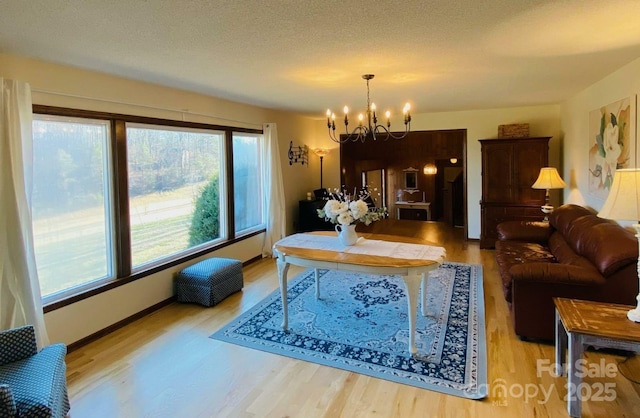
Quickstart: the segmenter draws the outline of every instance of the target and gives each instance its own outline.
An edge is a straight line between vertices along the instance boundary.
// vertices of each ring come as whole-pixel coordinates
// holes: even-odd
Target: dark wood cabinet
[[[427,211],[423,209],[411,209],[401,208],[398,209],[399,215],[399,219],[416,220],[425,221],[429,220]]]
[[[299,203],[299,218],[297,232],[307,232],[321,230],[334,230],[335,225],[328,221],[322,219],[317,215],[317,210],[323,208],[326,202],[325,200],[315,200],[311,201],[307,200],[301,200]]]
[[[481,248],[493,248],[497,239],[496,227],[500,222],[510,220],[527,220],[538,221],[543,219],[544,215],[540,209],[545,200],[545,191],[531,188],[538,176],[541,167],[548,166],[548,154],[550,137],[531,138],[481,139],[482,169],[481,229],[480,244]]]

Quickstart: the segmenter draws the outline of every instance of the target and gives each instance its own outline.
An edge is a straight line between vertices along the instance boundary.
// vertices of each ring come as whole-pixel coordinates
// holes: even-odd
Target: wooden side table
[[[397,211],[397,219],[403,219],[401,216],[401,209],[404,209],[418,211],[422,211],[426,212],[426,218],[422,218],[418,215],[417,219],[431,221],[431,211],[430,207],[431,203],[429,202],[414,202],[397,201],[395,204]],[[417,218],[412,216],[411,218],[404,218],[407,219],[415,219]]]
[[[582,368],[576,367],[578,361],[582,359],[585,347],[590,346],[602,348],[612,348],[640,352],[640,324],[629,320],[626,315],[631,306],[562,298],[554,298],[556,310],[556,365],[563,374],[568,374],[567,395],[569,416],[574,417],[581,417]],[[568,355],[567,368],[563,367],[568,347]]]

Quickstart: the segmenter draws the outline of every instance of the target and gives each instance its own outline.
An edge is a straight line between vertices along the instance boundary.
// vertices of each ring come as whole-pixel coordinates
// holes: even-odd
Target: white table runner
[[[279,245],[300,248],[340,252],[345,253],[370,255],[406,259],[415,259],[430,260],[440,262],[444,260],[446,253],[446,248],[421,244],[416,244],[375,240],[368,240],[360,237],[355,245],[351,246],[345,246],[341,244],[337,236],[316,235],[312,234],[299,233],[284,238],[276,243]]]

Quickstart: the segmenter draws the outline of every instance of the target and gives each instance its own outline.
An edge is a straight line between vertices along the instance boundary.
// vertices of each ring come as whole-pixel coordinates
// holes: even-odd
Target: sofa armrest
[[[6,384],[0,384],[0,417],[13,417],[17,415],[17,410],[15,400],[11,388]]]
[[[543,244],[547,243],[553,230],[548,222],[515,221],[506,221],[498,224],[497,227],[498,239],[502,241],[508,240],[532,242]]]
[[[6,330],[0,332],[0,365],[2,365],[27,358],[37,354],[37,344],[35,334],[35,328],[31,325]]]
[[[64,344],[59,343],[44,347],[40,352],[33,356],[0,366],[0,381],[11,387],[19,416],[32,417],[63,417],[69,411],[69,406],[66,379],[66,365],[65,360],[66,348]]]
[[[598,286],[606,284],[605,278],[595,269],[588,269],[580,266],[558,263],[524,263],[512,266],[509,271],[515,288],[517,282],[523,283],[536,283],[543,284],[547,286],[558,285],[589,286]]]

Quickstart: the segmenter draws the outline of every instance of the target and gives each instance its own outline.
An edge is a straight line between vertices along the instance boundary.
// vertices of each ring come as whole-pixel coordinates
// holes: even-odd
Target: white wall
[[[560,112],[559,105],[537,106],[478,110],[454,112],[428,113],[412,115],[411,131],[454,129],[467,129],[467,154],[466,158],[467,172],[467,192],[468,230],[469,238],[476,239],[480,237],[480,209],[479,202],[481,198],[481,160],[479,139],[496,138],[499,124],[530,123],[530,136],[552,136],[550,143],[550,154],[549,165],[557,167],[560,161],[560,125],[559,120]],[[339,165],[332,166],[331,178],[339,182]],[[326,137],[326,122],[318,122],[318,132]],[[559,197],[554,197],[556,201]]]
[[[289,141],[293,140],[295,145],[312,141],[317,123],[310,118],[233,102],[199,94],[80,69],[6,54],[0,54],[0,77],[26,81],[32,86],[34,104],[47,105],[188,121],[257,129],[261,129],[264,122],[275,122],[278,128],[280,155],[282,162],[287,211],[287,231],[292,234],[299,200],[303,199],[307,191],[318,187],[315,183],[319,170],[315,172],[312,167],[297,165],[289,166],[287,155]],[[119,287],[46,314],[45,318],[50,338],[54,342],[72,343],[90,335],[162,301],[172,296],[172,278],[174,273],[185,266],[180,265]],[[231,257],[246,261],[261,254],[263,233],[217,251],[213,255]]]
[[[588,185],[589,147],[592,140],[588,137],[589,123],[588,116],[590,112],[603,106],[627,97],[631,98],[632,106],[632,119],[637,115],[633,111],[636,94],[640,93],[640,58],[639,58],[585,89],[561,105],[561,129],[563,137],[563,155],[564,167],[563,178],[567,181],[569,188],[565,190],[565,202],[589,206],[599,211],[605,201],[590,194]],[[636,138],[636,133],[632,132],[630,137],[633,142]]]

